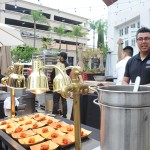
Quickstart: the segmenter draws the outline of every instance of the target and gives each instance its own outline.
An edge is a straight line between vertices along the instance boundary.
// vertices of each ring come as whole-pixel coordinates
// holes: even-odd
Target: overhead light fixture
[[[15,4],[14,7],[16,10],[17,6],[17,0],[15,0]]]

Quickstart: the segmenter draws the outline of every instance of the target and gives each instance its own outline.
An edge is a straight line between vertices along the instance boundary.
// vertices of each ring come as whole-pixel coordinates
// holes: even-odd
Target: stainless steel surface
[[[93,77],[95,81],[105,81],[106,80],[106,76],[94,75]]]
[[[97,89],[99,97],[99,101],[104,104],[115,106],[132,107],[139,107],[150,106],[150,99],[149,101],[150,95],[150,87],[148,86],[140,86],[138,92],[133,92],[133,87],[135,86],[131,85],[124,86],[120,85],[121,86],[117,85],[119,86],[110,86],[98,87]]]
[[[101,109],[101,128],[100,137],[101,149],[104,150],[150,150],[150,128],[149,117],[146,121],[145,117],[145,114],[148,114],[150,111],[150,107],[146,107],[143,109],[118,109],[111,107],[103,106],[102,104]]]
[[[101,119],[100,140],[101,150],[150,150],[150,99],[149,101],[150,93],[150,88],[145,86],[140,86],[138,92],[132,92],[133,90],[133,86],[111,86],[107,87],[102,87],[98,89],[99,91],[99,104],[101,108]]]

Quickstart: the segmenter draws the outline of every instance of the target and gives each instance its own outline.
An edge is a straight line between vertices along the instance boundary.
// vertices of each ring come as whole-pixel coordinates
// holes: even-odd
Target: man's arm
[[[127,77],[124,76],[122,81],[122,85],[128,85],[130,80],[130,79],[131,78]]]
[[[145,86],[150,86],[150,82],[149,84],[145,84]]]

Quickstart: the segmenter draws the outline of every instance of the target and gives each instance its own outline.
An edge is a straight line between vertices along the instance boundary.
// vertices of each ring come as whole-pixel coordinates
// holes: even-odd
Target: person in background
[[[125,67],[128,61],[133,55],[133,48],[131,46],[127,46],[124,48],[123,49],[121,53],[121,56],[122,60],[117,63],[116,66],[116,76],[117,78],[116,85],[121,85],[122,83],[122,82],[124,75],[125,71]]]
[[[62,102],[62,107],[63,111],[62,114],[65,119],[67,116],[67,103],[66,99],[62,97],[60,93],[54,92],[53,93],[53,109],[52,113],[55,114],[59,114],[59,110],[58,112],[59,107],[59,103],[60,97]],[[58,55],[59,57],[60,64],[61,63],[65,65],[65,67],[66,67],[70,66],[69,65],[66,60],[67,60],[67,53],[63,52],[62,52]],[[55,69],[53,69],[51,73],[50,80],[51,78],[51,82],[53,85],[53,81],[55,77]],[[69,77],[71,70],[67,70],[66,72]]]
[[[140,83],[140,85],[150,85],[150,29],[145,27],[143,27],[139,29],[136,34],[136,42],[139,49],[139,53],[131,58],[127,63],[123,80],[122,84],[129,84],[130,80],[132,82],[130,83],[135,83],[135,80],[138,75],[141,78]]]

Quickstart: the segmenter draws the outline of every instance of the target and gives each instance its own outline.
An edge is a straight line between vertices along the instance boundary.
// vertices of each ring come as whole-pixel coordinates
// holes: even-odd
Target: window
[[[131,42],[131,46],[135,46],[135,39],[132,39]]]
[[[126,27],[125,30],[125,34],[128,34],[128,31],[129,27]]]
[[[131,28],[135,28],[135,24],[131,24]]]
[[[137,22],[137,28],[140,28],[140,22]]]
[[[123,36],[123,29],[120,29],[119,31],[119,35],[122,36]]]
[[[73,66],[74,64],[73,65],[74,57],[68,57],[68,61],[69,65]]]
[[[125,46],[128,46],[129,44],[127,39],[125,42]]]

